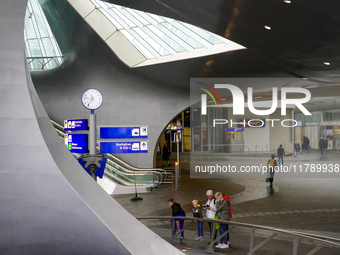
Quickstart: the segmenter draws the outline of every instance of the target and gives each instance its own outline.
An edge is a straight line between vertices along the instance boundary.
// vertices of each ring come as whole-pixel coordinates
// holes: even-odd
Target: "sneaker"
[[[168,164],[168,166],[171,166],[171,164]]]
[[[224,244],[224,243],[218,248],[222,249],[229,248],[229,245],[228,244]]]
[[[195,240],[200,240],[200,236],[196,236]]]
[[[163,163],[161,166],[165,166]]]
[[[219,248],[222,246],[222,243],[220,243],[214,247]]]
[[[181,237],[180,239],[180,243],[184,243],[182,242],[187,238],[185,237]]]
[[[200,241],[203,241],[204,239],[203,235],[202,237],[201,235],[199,238]]]

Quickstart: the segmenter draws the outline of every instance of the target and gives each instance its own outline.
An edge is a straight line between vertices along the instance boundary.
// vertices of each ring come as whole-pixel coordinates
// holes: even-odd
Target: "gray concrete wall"
[[[0,141],[0,227],[0,254],[136,254],[159,254],[160,249],[164,254],[182,254],[148,229],[126,211],[100,188],[80,166],[62,143],[53,128],[36,92],[26,66],[24,47],[23,23],[27,0],[2,0],[0,4],[0,70],[1,74],[0,85],[0,120],[2,137]],[[61,97],[57,94],[53,94],[56,100]]]

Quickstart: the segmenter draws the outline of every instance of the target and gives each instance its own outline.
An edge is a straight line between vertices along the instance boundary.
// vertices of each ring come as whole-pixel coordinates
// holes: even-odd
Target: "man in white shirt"
[[[206,211],[206,218],[211,219],[213,219],[215,215],[216,211],[216,200],[214,196],[214,194],[212,190],[208,190],[206,193],[206,194],[208,198],[205,204],[203,204],[203,207]],[[213,239],[213,241],[216,237],[217,232],[216,229],[212,236],[213,224],[212,222],[208,222],[209,227],[210,231],[210,237],[214,238]]]

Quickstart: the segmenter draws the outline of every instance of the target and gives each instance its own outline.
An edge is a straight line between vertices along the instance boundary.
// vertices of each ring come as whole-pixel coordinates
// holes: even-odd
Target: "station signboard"
[[[142,127],[100,127],[100,139],[122,139],[141,138],[148,138],[148,127],[144,126]]]
[[[117,154],[122,153],[122,154],[129,153],[147,153],[148,151],[148,142],[146,141],[136,141],[134,142],[100,142],[100,151],[102,154],[109,153]]]
[[[64,120],[64,130],[67,131],[77,131],[88,130],[88,120],[86,119],[75,119],[71,120]]]
[[[65,137],[65,144],[72,153],[88,153],[88,135],[86,134],[66,134]]]

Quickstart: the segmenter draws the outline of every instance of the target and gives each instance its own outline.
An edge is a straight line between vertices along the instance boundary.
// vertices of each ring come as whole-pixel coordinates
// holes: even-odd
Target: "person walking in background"
[[[279,162],[278,160],[279,166],[280,164],[283,165],[283,159],[285,152],[283,146],[282,148],[282,144],[280,144],[279,149],[278,147],[277,152],[279,160]]]
[[[216,209],[216,199],[212,190],[209,190],[206,192],[207,200],[203,206],[203,207],[206,211],[206,218],[211,219],[213,219],[215,215]],[[213,240],[215,240],[217,235],[217,231],[216,228],[213,234],[212,230],[213,232],[213,224],[212,222],[208,222],[210,233],[210,238]]]
[[[310,142],[307,136],[304,136],[303,139],[304,148],[306,152],[308,151],[309,153],[309,142]]]
[[[192,206],[193,217],[198,218],[196,221],[197,221],[197,235],[195,239],[196,240],[198,240],[203,241],[204,237],[203,230],[203,221],[199,219],[203,218],[202,210],[201,209],[200,205],[199,205],[197,200],[194,200],[192,201],[193,207]]]
[[[230,220],[229,206],[229,202],[224,198],[222,193],[218,191],[215,195],[216,201],[217,199],[216,208],[216,216],[217,220],[221,220],[228,221]],[[228,248],[229,248],[228,242],[229,240],[229,233],[220,239],[220,243],[214,247],[223,249]],[[220,235],[224,234],[228,229],[228,224],[225,224],[219,223]]]
[[[300,149],[300,144],[297,140],[294,144],[294,147],[295,157],[299,157]]]
[[[306,151],[310,152],[310,140],[306,135]]]
[[[321,152],[321,155],[323,155],[324,149],[324,141],[322,136],[319,141],[319,148]]]
[[[327,152],[328,146],[328,141],[326,137],[324,139],[324,152]]]
[[[273,155],[275,154],[271,155],[271,159],[268,161],[267,166],[268,164],[268,169],[267,174],[268,182],[270,183],[270,187],[274,186],[273,185],[274,176],[275,172],[275,167],[277,167],[277,163],[275,159],[275,155]]]
[[[169,164],[169,160],[170,150],[168,148],[166,143],[165,142],[163,149],[162,161],[163,160],[162,166],[164,166],[164,162],[166,161],[169,167],[171,164]]]
[[[174,201],[173,199],[169,199],[168,202],[169,205],[172,209],[172,215],[173,217],[177,216],[182,217],[186,217],[186,215],[180,204],[175,202]],[[184,225],[184,220],[182,219],[174,219],[173,221],[172,219],[172,224],[174,224],[174,229],[176,233],[177,231],[177,222],[179,222],[179,229],[182,230]],[[182,243],[185,239],[184,235],[184,231],[182,231],[181,234],[180,243]]]

